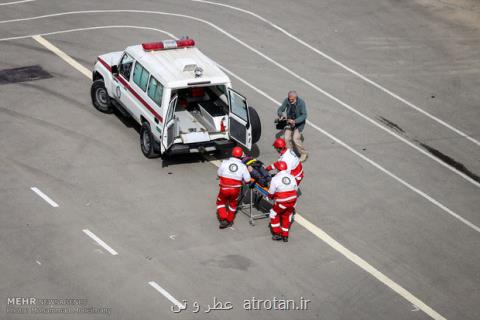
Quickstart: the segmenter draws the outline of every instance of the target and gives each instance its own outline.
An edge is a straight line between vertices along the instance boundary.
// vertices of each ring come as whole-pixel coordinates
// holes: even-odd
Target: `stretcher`
[[[245,214],[249,217],[249,222],[253,227],[255,224],[254,220],[260,219],[267,218],[269,215],[268,211],[262,213],[261,202],[266,202],[269,206],[273,205],[272,201],[268,197],[268,189],[264,187],[254,180],[248,185],[244,185],[242,188],[241,195],[239,201],[238,210]],[[253,209],[254,208],[258,209],[255,213]]]

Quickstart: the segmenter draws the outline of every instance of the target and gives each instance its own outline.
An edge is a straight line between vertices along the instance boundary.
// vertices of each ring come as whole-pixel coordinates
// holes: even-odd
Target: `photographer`
[[[305,102],[297,95],[296,91],[288,91],[288,97],[284,100],[282,104],[278,109],[277,113],[279,118],[279,121],[286,120],[286,125],[284,129],[285,133],[285,140],[288,148],[292,150],[294,146],[300,155],[300,161],[303,162],[307,160],[308,154],[303,145],[303,140],[302,133],[306,123],[307,113]]]

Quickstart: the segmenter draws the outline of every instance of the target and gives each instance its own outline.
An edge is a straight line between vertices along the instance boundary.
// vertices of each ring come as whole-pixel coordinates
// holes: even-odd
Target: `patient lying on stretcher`
[[[242,162],[246,165],[249,171],[252,178],[259,184],[263,187],[268,187],[270,182],[272,178],[268,171],[265,168],[262,162],[261,161],[249,156],[245,156],[247,157],[242,158]]]

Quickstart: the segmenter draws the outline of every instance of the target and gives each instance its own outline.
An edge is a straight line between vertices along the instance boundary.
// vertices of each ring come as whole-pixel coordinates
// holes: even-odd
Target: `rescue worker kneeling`
[[[243,156],[243,150],[239,147],[234,147],[232,150],[232,157],[223,161],[217,172],[219,179],[220,190],[216,201],[218,218],[220,223],[219,228],[222,229],[226,228],[232,225],[235,217],[235,213],[237,208],[239,195],[241,190],[242,182],[249,183],[251,178],[250,174],[245,164],[240,160]]]
[[[273,165],[279,172],[272,178],[269,189],[269,197],[275,200],[273,207],[270,211],[270,225],[272,233],[272,239],[277,241],[283,239],[284,243],[288,241],[289,231],[297,199],[297,191],[298,187],[295,178],[287,169],[287,164],[283,161],[276,161]]]

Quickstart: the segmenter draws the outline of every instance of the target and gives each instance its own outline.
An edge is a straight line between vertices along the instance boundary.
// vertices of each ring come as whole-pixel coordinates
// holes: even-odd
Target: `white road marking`
[[[480,228],[473,223],[466,219],[424,192],[405,181],[376,162],[367,157],[344,142],[318,126],[307,119],[307,124],[316,130],[322,133],[362,159],[389,176],[399,182],[406,187],[424,198],[450,215],[474,230],[480,233]],[[234,73],[222,66],[217,65],[223,70],[230,75],[277,105],[281,104],[280,103],[263,91],[259,89]],[[210,155],[206,155],[206,159],[210,161],[216,166],[220,166],[221,162]],[[66,54],[51,44],[46,39],[42,38],[42,43],[48,43],[50,47],[54,47],[64,55]],[[86,68],[75,61],[75,63],[70,65],[74,66],[79,65],[80,67],[79,71]],[[158,29],[155,31],[166,33],[173,38],[177,38],[172,34]],[[69,60],[73,60],[71,57],[67,56]],[[91,72],[87,76],[90,79]],[[150,30],[154,30],[153,28],[149,28]],[[78,32],[78,29],[74,30]]]
[[[203,19],[187,15],[157,11],[139,10],[124,10],[118,9],[116,10],[93,10],[75,11],[51,14],[33,17],[0,21],[0,24],[13,22],[17,22],[41,19],[45,18],[86,13],[139,13],[161,15],[165,15],[185,18],[204,23],[210,26],[246,48],[260,56],[309,86],[359,116],[385,132],[408,145],[454,173],[460,176],[474,185],[480,188],[480,183],[476,181],[467,175],[453,167],[442,161],[427,151],[389,129],[380,124],[371,118],[362,113],[333,95],[322,89],[310,81],[304,78],[246,43],[213,23]],[[8,40],[13,38],[4,38]]]
[[[16,1],[4,3],[0,3],[0,7],[1,6],[11,5],[24,3],[36,1],[37,0],[19,0],[21,1]]]
[[[34,192],[39,196],[53,207],[59,207],[59,205],[44,193],[39,189],[36,187],[31,187],[30,189]]]
[[[415,187],[377,163],[344,142],[310,121],[308,119],[306,123],[316,130],[322,133],[334,141],[370,164],[376,168],[394,179],[412,191],[416,193],[458,220],[474,230],[480,233],[480,227],[479,227],[461,216],[435,199],[419,189]],[[248,82],[227,69],[224,67],[218,66],[227,73],[255,91],[268,99],[277,105],[281,104],[263,91],[257,88]]]
[[[117,251],[116,251],[107,244],[92,232],[91,231],[87,229],[83,229],[82,231],[88,236],[96,242],[111,254],[114,255],[118,255]]]
[[[40,261],[36,260],[36,263],[41,266],[42,265]]]
[[[480,146],[480,141],[477,140],[442,120],[403,98],[381,85],[342,63],[329,55],[290,33],[281,27],[261,16],[251,11],[230,5],[211,1],[201,0],[191,0],[194,2],[204,3],[228,8],[242,12],[253,16],[262,21],[281,32],[287,36],[313,51],[347,71],[353,74],[368,83],[401,102],[421,113],[440,124],[446,127],[461,136]]]
[[[359,256],[348,249],[331,237],[324,231],[306,219],[297,211],[295,215],[295,221],[331,247],[359,267],[368,273],[405,299],[419,308],[432,318],[436,320],[447,320],[445,318],[407,290],[394,281],[392,280]],[[210,162],[218,167],[214,162],[208,161]]]
[[[203,155],[205,159],[206,159],[213,164],[218,167],[220,167],[221,163],[222,162],[216,159],[216,158],[209,154],[205,154]],[[220,67],[219,64],[218,66]]]
[[[64,52],[45,39],[41,36],[39,35],[38,35],[31,37],[35,40],[54,53],[64,60],[66,62],[90,79],[92,79],[92,72],[79,63]]]
[[[104,26],[88,27],[82,28],[78,28],[62,30],[31,35],[24,36],[20,36],[4,38],[0,38],[0,41],[7,41],[23,39],[31,38],[35,36],[46,36],[66,33],[82,31],[91,30],[107,29],[118,28],[127,28],[136,29],[149,30],[161,32],[166,34],[174,38],[174,36],[168,32],[160,29],[149,27],[138,26],[126,25],[106,25]]]
[[[151,281],[147,283],[158,291],[176,306],[181,309],[185,308],[185,306],[181,303],[174,297],[168,292],[158,284],[154,281]]]
[[[296,217],[296,221],[305,228],[334,249],[368,273],[383,283],[408,301],[417,306],[429,316],[436,320],[446,320],[445,318],[401,286],[389,278],[357,255],[346,248],[322,230],[297,213]],[[149,284],[166,297],[173,303],[179,307],[183,307],[183,305],[155,282],[150,280]],[[259,89],[222,67],[226,71],[230,74],[270,100],[278,104],[274,99]],[[209,162],[218,167],[221,162],[210,158]],[[342,142],[342,146],[348,146],[352,151],[354,149]],[[329,134],[327,136],[332,137],[337,141],[341,141]],[[323,133],[327,133],[318,127],[315,127]],[[366,157],[365,157],[371,163],[375,163]]]
[[[432,318],[438,320],[442,319],[445,320],[445,318],[426,304],[397,283],[385,275],[367,262],[335,240],[322,230],[307,220],[297,213],[294,220],[344,256],[349,260],[358,266],[384,284],[411,303],[415,305]]]

